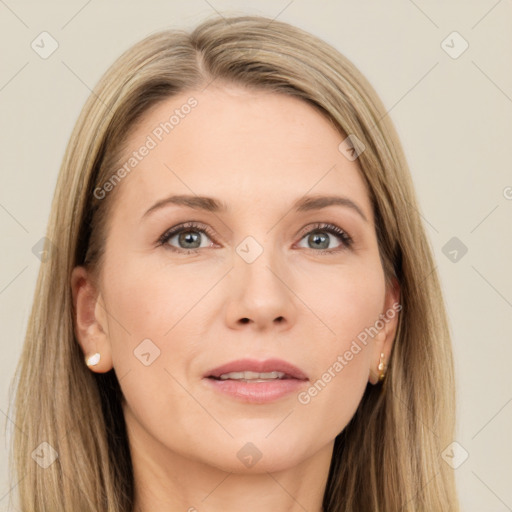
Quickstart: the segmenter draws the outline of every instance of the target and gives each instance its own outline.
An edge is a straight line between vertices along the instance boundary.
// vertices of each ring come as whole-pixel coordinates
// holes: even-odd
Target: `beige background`
[[[470,456],[455,470],[463,511],[512,511],[512,321],[512,140],[512,29],[512,4],[510,0],[446,1],[395,0],[382,2],[285,0],[252,2],[214,0],[129,2],[88,0],[32,2],[0,0],[0,41],[2,56],[0,72],[1,140],[0,219],[0,310],[2,325],[0,372],[0,420],[15,429],[8,417],[8,386],[20,353],[40,262],[31,249],[44,235],[57,174],[67,140],[84,101],[101,75],[122,51],[151,32],[170,27],[191,27],[217,10],[223,14],[258,13],[292,23],[322,37],[348,56],[370,80],[383,100],[401,136],[421,204],[421,211],[440,273],[452,327],[457,370],[458,400],[457,461],[466,450]],[[8,494],[7,437],[2,430],[0,449],[0,511],[7,510]],[[42,31],[48,31],[60,46],[48,59],[42,59],[31,47],[31,43]],[[442,48],[442,41],[456,30],[470,46],[455,60]],[[469,249],[456,263],[443,254],[444,245],[455,236]],[[452,35],[443,45],[452,54],[462,48],[462,41]]]

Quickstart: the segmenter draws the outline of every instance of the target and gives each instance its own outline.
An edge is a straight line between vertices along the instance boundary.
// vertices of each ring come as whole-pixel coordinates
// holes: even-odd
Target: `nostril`
[[[245,324],[249,322],[249,319],[247,318],[243,318],[239,321],[241,321],[241,323]]]
[[[277,323],[278,322],[281,322],[285,319],[281,316],[280,316],[276,318]]]

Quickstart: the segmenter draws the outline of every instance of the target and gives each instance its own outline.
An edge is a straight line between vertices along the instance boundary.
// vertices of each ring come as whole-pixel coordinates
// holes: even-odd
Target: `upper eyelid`
[[[332,227],[336,227],[344,233],[348,238],[352,239],[351,235],[344,228],[340,227],[333,223],[325,222],[313,222],[315,223],[309,224],[300,230],[296,236],[300,236],[302,237],[311,232],[316,231],[324,230],[329,231]]]
[[[194,230],[205,233],[209,238],[216,238],[213,233],[210,233],[211,229],[207,225],[197,221],[186,221],[188,222],[181,223],[168,229],[160,236],[158,240],[159,242],[163,240],[167,241],[169,239],[184,231],[189,230],[193,231]]]

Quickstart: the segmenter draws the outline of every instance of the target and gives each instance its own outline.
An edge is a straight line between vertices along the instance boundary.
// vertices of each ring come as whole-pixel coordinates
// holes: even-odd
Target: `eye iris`
[[[189,249],[192,248],[200,248],[200,233],[188,231],[180,233],[178,238],[180,245],[185,244],[185,248]],[[186,244],[194,244],[191,246]]]
[[[309,235],[308,239],[308,243],[312,241],[313,242],[315,247],[324,249],[328,248],[329,242],[329,236],[325,234],[314,233]]]

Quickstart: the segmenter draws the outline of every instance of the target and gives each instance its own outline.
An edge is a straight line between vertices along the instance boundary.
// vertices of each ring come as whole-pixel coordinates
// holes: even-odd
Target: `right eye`
[[[164,233],[158,240],[158,245],[177,252],[190,253],[197,253],[199,249],[207,247],[212,247],[212,243],[203,243],[205,237],[211,240],[212,235],[210,230],[207,226],[191,221],[171,228]]]

